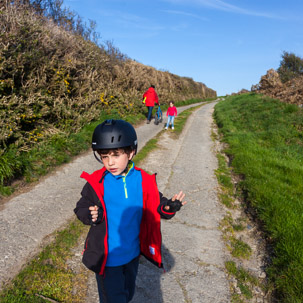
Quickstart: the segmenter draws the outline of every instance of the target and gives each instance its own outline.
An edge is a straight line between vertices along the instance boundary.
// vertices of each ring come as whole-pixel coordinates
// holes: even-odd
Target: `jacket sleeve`
[[[98,205],[99,209],[101,207],[100,204],[99,199],[97,195],[89,183],[86,183],[83,188],[81,193],[81,197],[79,201],[77,202],[76,207],[74,211],[78,219],[83,223],[87,225],[91,225],[92,224],[91,217],[89,209],[90,206],[93,206]],[[99,216],[103,215],[103,208],[100,212],[99,210]]]
[[[157,210],[161,217],[161,218],[166,219],[170,219],[174,217],[175,213],[176,212],[168,212],[163,208],[167,205],[168,199],[166,197],[165,198],[161,192],[159,192],[160,198],[160,203]]]

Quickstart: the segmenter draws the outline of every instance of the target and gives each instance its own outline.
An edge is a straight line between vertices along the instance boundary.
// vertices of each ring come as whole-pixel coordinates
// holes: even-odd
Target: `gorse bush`
[[[303,75],[303,59],[299,57],[293,53],[291,53],[284,51],[282,57],[278,70],[277,70],[280,76],[280,78],[283,83],[288,81],[301,75]]]
[[[216,97],[216,92],[189,78],[184,78],[138,63],[124,55],[109,42],[97,43],[97,35],[94,30],[94,23],[87,27],[76,14],[61,8],[62,0],[44,0],[40,1],[20,0],[0,2],[0,118],[0,145],[1,165],[7,164],[7,169],[1,170],[0,185],[8,179],[18,175],[21,167],[28,164],[8,163],[9,156],[14,150],[15,158],[33,149],[41,148],[54,136],[65,137],[78,132],[87,124],[112,114],[123,119],[129,115],[141,115],[146,109],[141,103],[142,95],[151,84],[155,85],[162,105],[170,100],[180,101],[195,98]]]

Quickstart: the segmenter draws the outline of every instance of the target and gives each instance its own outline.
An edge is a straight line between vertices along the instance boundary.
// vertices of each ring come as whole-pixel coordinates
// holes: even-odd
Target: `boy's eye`
[[[102,160],[106,160],[110,157],[107,155],[102,155],[100,156]],[[116,155],[113,155],[109,156],[116,159],[119,158],[121,154],[114,154]]]

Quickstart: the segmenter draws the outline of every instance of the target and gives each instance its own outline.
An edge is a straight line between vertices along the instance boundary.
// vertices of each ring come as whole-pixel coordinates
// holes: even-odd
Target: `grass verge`
[[[64,230],[56,232],[53,236],[55,239],[52,243],[48,245],[19,273],[8,287],[0,293],[0,301],[4,303],[35,303],[55,301],[56,302],[83,302],[85,294],[82,292],[75,293],[73,290],[82,276],[76,274],[67,266],[66,261],[72,256],[71,252],[71,248],[75,246],[80,236],[88,228],[77,220],[73,220]]]
[[[259,283],[257,279],[252,275],[247,272],[243,267],[239,266],[237,266],[235,262],[231,261],[228,261],[224,263],[228,273],[228,274],[236,278],[237,282],[238,293],[233,293],[231,299],[232,303],[241,303],[246,302],[243,300],[249,300],[253,298],[253,294],[251,290],[254,287],[259,285]]]
[[[218,167],[215,172],[219,185],[219,191],[218,196],[221,203],[230,210],[226,214],[220,223],[220,228],[222,232],[226,247],[230,253],[231,260],[225,262],[225,268],[229,278],[231,294],[231,303],[243,303],[254,302],[265,297],[266,285],[266,281],[257,277],[255,273],[251,273],[250,264],[254,264],[254,259],[251,263],[251,258],[254,252],[250,245],[246,241],[252,242],[247,232],[247,226],[250,226],[250,221],[243,210],[243,205],[238,200],[238,195],[237,190],[234,184],[232,170],[228,165],[229,161],[221,147],[217,151]],[[212,137],[214,141],[220,141],[221,137],[213,128]]]
[[[242,176],[239,184],[243,197],[247,204],[254,209],[257,219],[261,221],[268,238],[268,242],[272,245],[274,251],[271,264],[267,271],[268,276],[275,286],[275,298],[281,302],[288,303],[303,302],[303,208],[303,132],[303,112],[301,108],[252,93],[230,97],[216,105],[214,115],[224,142],[228,144],[226,152],[232,160],[231,164],[235,173]]]

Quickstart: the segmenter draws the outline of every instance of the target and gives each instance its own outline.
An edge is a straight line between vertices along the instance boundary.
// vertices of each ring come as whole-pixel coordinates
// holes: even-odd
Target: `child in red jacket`
[[[168,118],[167,123],[165,129],[169,129],[168,128],[171,123],[172,129],[174,129],[174,119],[177,115],[177,109],[174,105],[174,101],[170,101],[168,110],[167,111],[166,115]]]

